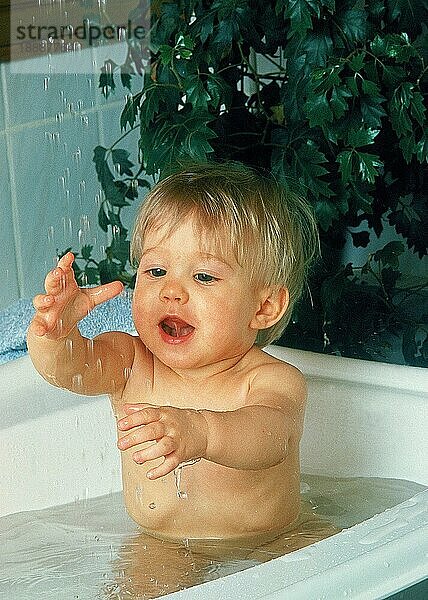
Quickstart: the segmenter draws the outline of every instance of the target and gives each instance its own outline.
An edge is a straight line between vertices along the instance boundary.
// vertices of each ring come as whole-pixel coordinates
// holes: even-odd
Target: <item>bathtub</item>
[[[268,352],[295,365],[305,373],[310,388],[301,454],[302,471],[309,474],[374,477],[404,479],[428,485],[428,374],[427,370],[315,354],[271,346]],[[115,443],[115,429],[108,399],[104,397],[83,397],[50,387],[36,372],[26,356],[0,367],[0,454],[2,461],[0,472],[0,516],[67,503],[79,498],[89,498],[121,490],[119,455]],[[428,490],[423,490],[409,500],[340,533],[303,549],[232,575],[163,597],[204,600],[298,599],[307,600],[344,598],[381,599],[423,581],[428,575]]]

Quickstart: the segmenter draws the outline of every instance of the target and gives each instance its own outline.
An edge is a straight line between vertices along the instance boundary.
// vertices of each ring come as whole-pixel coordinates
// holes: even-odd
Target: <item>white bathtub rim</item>
[[[244,600],[282,600],[286,598],[292,600],[357,598],[368,598],[380,600],[428,578],[428,488],[400,504],[331,537],[268,562],[222,578],[184,590],[163,596],[166,600],[170,598],[176,600],[199,600],[203,596],[204,600],[223,600],[234,597]],[[388,528],[388,534],[365,547],[360,542],[376,528]],[[420,506],[414,515],[406,515],[407,524],[403,525],[401,514],[416,504]]]
[[[279,346],[271,345],[266,347],[265,351],[275,357],[290,363],[297,367],[307,376],[329,379],[331,374],[331,379],[369,385],[373,385],[405,390],[414,393],[421,393],[426,395],[428,400],[428,369],[423,368],[357,359],[318,353]]]

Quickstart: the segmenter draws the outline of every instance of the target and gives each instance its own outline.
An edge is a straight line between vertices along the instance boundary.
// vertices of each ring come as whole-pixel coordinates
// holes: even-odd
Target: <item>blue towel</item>
[[[35,311],[30,299],[21,299],[0,312],[0,365],[23,355],[27,352],[26,339],[28,327]],[[131,307],[131,295],[126,292],[98,306],[85,318],[78,325],[80,331],[85,337],[92,338],[106,331],[122,331],[135,334],[135,328],[132,320]]]

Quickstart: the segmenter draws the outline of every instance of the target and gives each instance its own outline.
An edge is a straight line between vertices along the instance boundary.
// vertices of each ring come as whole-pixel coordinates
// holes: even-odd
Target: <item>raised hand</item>
[[[95,306],[116,296],[123,290],[122,282],[117,281],[91,288],[80,288],[77,284],[72,266],[75,256],[69,251],[59,261],[57,266],[47,274],[45,281],[45,288],[46,294],[36,295],[33,301],[36,312],[28,331],[39,337],[45,336],[49,339],[56,340],[66,337],[76,324],[92,310]]]

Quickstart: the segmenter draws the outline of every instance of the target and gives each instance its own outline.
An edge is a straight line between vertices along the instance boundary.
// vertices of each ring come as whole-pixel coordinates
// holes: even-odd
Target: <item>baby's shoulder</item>
[[[253,364],[248,372],[250,385],[250,389],[264,389],[268,390],[272,393],[287,397],[296,402],[305,402],[307,393],[307,386],[306,381],[301,371],[297,368],[289,363],[278,359],[257,348],[253,356]]]

